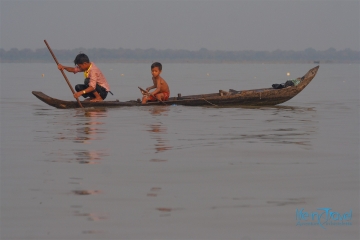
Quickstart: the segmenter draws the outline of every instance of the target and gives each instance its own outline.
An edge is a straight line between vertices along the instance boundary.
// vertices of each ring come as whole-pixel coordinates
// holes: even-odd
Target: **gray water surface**
[[[55,64],[13,64],[1,63],[0,88],[1,159],[0,166],[0,239],[255,239],[359,239],[359,65],[341,64],[321,64],[318,74],[306,89],[293,99],[279,106],[255,108],[228,108],[168,106],[60,110],[50,107],[33,96],[30,91],[37,90],[59,99],[72,100],[72,95]],[[216,92],[220,90],[262,88],[304,75],[314,65],[308,64],[165,64],[162,75],[169,83],[172,95]],[[108,79],[114,95],[107,99],[124,101],[141,97],[137,86],[146,87],[151,85],[150,64],[97,64]],[[321,207],[342,214],[352,211],[351,219],[336,225],[319,225],[300,225],[297,211],[322,213]],[[82,81],[82,75],[66,73],[73,85]]]

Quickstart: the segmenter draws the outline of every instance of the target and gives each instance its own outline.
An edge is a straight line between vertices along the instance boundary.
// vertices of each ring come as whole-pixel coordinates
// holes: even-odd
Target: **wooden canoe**
[[[299,78],[300,82],[298,85],[280,89],[268,88],[238,91],[230,89],[229,91],[223,91],[221,90],[217,93],[195,95],[185,96],[171,97],[168,101],[162,102],[148,102],[146,105],[136,100],[127,101],[123,102],[119,101],[112,101],[92,102],[82,101],[81,104],[85,107],[111,107],[134,106],[174,105],[195,106],[271,106],[283,103],[291,99],[303,90],[311,81],[317,73],[319,66],[316,66],[308,71],[303,77]],[[66,101],[52,98],[41,92],[36,91],[31,92],[39,99],[45,103],[56,108],[64,109],[71,108],[79,108],[77,101]]]

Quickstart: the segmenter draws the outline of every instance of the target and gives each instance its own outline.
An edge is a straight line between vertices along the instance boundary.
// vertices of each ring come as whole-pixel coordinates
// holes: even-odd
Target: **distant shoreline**
[[[157,59],[151,60],[99,60],[93,61],[99,63],[135,63],[133,64],[152,63],[158,61],[163,63],[174,64],[178,63],[179,64],[191,64],[195,63],[200,64],[313,64],[317,65],[326,64],[360,64],[360,61],[322,61],[318,62],[312,61],[279,61],[275,60],[271,61],[272,60],[266,61],[214,61],[208,60],[210,61],[202,60],[175,60]],[[48,61],[42,60],[15,60],[9,61],[0,60],[0,63],[53,63]],[[74,60],[61,60],[61,62],[71,62]]]
[[[81,52],[87,54],[91,61],[109,63],[150,63],[156,61],[171,63],[312,63],[316,64],[331,63],[360,63],[360,51],[355,51],[350,49],[338,50],[331,48],[324,51],[320,51],[310,48],[300,51],[279,50],[273,51],[214,51],[203,48],[197,51],[181,50],[177,50],[135,49],[135,50],[119,48],[120,49],[98,49],[96,48],[90,49],[79,48],[70,50],[53,50],[54,54],[60,62],[72,62],[77,54]],[[42,63],[49,62],[54,62],[47,48],[38,49],[34,51],[30,49],[25,49],[19,50],[14,48],[7,51],[0,49],[0,62],[12,62],[19,63],[38,62]]]

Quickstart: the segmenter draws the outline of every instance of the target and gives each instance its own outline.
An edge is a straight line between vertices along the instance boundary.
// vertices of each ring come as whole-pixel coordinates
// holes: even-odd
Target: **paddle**
[[[142,94],[150,95],[155,98],[155,99],[159,101],[165,105],[167,105],[161,100],[157,99],[154,95],[143,89],[139,87],[138,87],[140,90]]]
[[[66,76],[63,70],[62,69],[60,70],[67,83],[71,90],[74,95],[75,93],[75,92],[69,81]],[[56,58],[54,54],[51,49],[46,40],[44,40],[45,43],[52,56],[58,66],[59,63]],[[82,104],[81,103],[77,97],[76,99],[80,107],[83,108]]]

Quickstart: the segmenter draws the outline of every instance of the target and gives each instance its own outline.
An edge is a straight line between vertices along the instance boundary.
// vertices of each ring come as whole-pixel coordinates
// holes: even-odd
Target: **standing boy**
[[[99,68],[95,64],[89,60],[88,56],[80,52],[76,57],[74,61],[75,67],[68,67],[58,64],[58,69],[61,70],[65,69],[69,72],[73,72],[74,74],[78,72],[84,72],[84,84],[79,84],[75,86],[76,93],[74,94],[74,98],[77,98],[81,96],[85,98],[90,98],[85,100],[86,101],[96,102],[104,100],[110,91],[111,94],[109,85],[106,79]]]
[[[151,70],[152,74],[153,86],[151,86],[147,88],[146,89],[149,93],[150,94],[145,94],[142,99],[142,103],[144,104],[148,101],[155,101],[157,100],[162,101],[167,101],[170,95],[170,90],[168,85],[164,79],[160,76],[161,70],[162,72],[162,67],[161,63],[157,62],[154,62],[151,66]],[[148,90],[155,89],[152,93]]]

